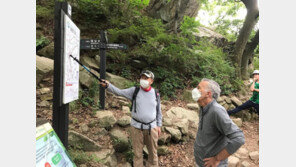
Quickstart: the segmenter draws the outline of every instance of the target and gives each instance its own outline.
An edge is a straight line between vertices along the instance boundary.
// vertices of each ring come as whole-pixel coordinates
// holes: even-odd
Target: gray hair
[[[209,91],[211,91],[212,95],[212,99],[213,97],[216,101],[220,95],[221,91],[219,84],[213,80],[205,78],[204,78],[200,81],[204,81],[208,82],[207,89]]]

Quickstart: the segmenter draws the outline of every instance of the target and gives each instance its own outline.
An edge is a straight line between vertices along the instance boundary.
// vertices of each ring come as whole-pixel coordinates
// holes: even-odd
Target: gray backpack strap
[[[132,97],[132,102],[131,111],[132,113],[133,106],[135,103],[135,113],[136,111],[136,97],[140,89],[141,88],[136,86],[135,89],[135,90]]]
[[[157,104],[156,107],[156,111],[159,112],[159,105],[160,105],[158,101],[160,95],[159,94],[159,90],[157,89],[155,89],[155,95]]]

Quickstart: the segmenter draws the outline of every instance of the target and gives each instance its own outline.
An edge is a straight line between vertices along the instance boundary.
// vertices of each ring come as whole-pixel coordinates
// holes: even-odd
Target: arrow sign
[[[109,49],[119,49],[123,50],[127,49],[127,45],[123,44],[106,44],[108,50]]]
[[[80,49],[100,49],[100,40],[96,39],[81,39],[80,42]]]

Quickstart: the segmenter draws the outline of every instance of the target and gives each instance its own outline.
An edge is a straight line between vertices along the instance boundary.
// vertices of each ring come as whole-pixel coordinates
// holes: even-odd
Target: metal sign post
[[[100,33],[101,42],[100,45],[101,45],[100,52],[100,78],[102,79],[106,79],[106,47],[105,47],[107,42],[108,43],[106,35],[106,32],[102,31]],[[100,107],[101,109],[105,109],[105,88],[100,85],[100,95],[99,93]]]
[[[63,91],[63,65],[64,41],[63,22],[62,9],[67,15],[68,13],[68,8],[69,6],[67,2],[62,2],[57,1],[55,2],[54,19],[54,75],[53,98],[53,107],[52,124],[55,131],[66,148],[67,148],[68,144],[68,135],[69,113],[69,104],[63,104],[62,99],[64,98],[62,97]]]

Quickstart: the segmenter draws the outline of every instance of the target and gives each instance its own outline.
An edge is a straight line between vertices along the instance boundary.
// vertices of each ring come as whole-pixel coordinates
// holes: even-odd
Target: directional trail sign
[[[97,49],[115,49],[126,50],[128,48],[127,45],[123,44],[106,44],[101,42],[100,40],[96,39],[81,39],[80,42],[80,49],[90,50]]]
[[[100,42],[101,44],[100,40],[94,39],[81,39],[80,42],[80,49],[100,49]]]
[[[107,49],[118,49],[123,50],[127,49],[127,45],[123,44],[107,44]]]
[[[128,48],[127,45],[123,44],[116,44],[108,43],[108,40],[106,35],[106,31],[101,31],[100,36],[101,39],[81,39],[80,42],[80,49],[90,50],[99,49],[100,51],[100,75],[101,79],[105,79],[106,73],[106,58],[105,54],[107,49],[125,50]],[[100,103],[101,109],[104,109],[105,105],[105,90],[101,85],[100,88]],[[88,70],[90,72],[87,68],[84,69]]]

